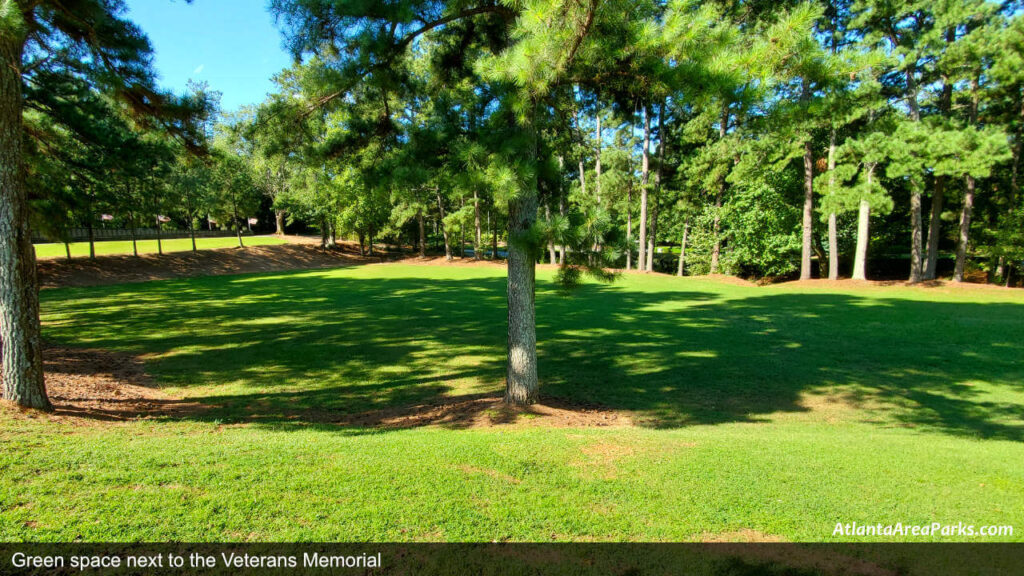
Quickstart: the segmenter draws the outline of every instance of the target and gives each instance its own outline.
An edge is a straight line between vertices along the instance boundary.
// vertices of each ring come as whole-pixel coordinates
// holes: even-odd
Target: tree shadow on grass
[[[853,407],[857,418],[883,426],[908,426],[983,438],[1024,441],[1024,305],[1005,303],[957,303],[835,293],[784,293],[732,287],[694,289],[695,284],[666,280],[656,289],[626,285],[586,285],[569,298],[545,281],[538,286],[538,334],[542,391],[548,401],[630,411],[640,425],[663,428],[757,421],[809,411],[808,395],[825,395]],[[367,414],[423,414],[423,409],[497,397],[503,387],[505,343],[505,279],[488,270],[470,272],[470,278],[452,279],[425,270],[423,276],[377,278],[342,272],[309,272],[253,277],[209,278],[45,293],[46,335],[64,342],[145,355],[156,380],[207,408],[190,416],[203,421],[248,422],[283,429],[316,425],[373,431],[381,426]],[[459,428],[471,420],[471,407],[458,417],[412,418],[413,426],[436,424]]]

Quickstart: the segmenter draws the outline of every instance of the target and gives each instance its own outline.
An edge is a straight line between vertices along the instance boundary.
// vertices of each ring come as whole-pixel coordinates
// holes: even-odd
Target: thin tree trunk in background
[[[637,265],[640,271],[648,271],[647,266],[648,216],[648,209],[649,195],[648,191],[649,175],[650,122],[647,108],[645,105],[642,110],[643,120],[643,138],[641,172],[641,190],[639,236],[639,252]]]
[[[966,183],[967,188],[965,195],[960,217],[959,242],[958,242],[954,275],[953,282],[963,282],[965,273],[966,263],[967,249],[969,242],[969,234],[976,188],[976,182],[975,178],[971,176],[966,176]]]
[[[162,225],[158,216],[156,230],[157,234],[158,252],[159,255],[163,255],[162,247],[162,243],[161,232]]]
[[[480,205],[477,191],[474,189],[474,210],[475,226],[474,259],[476,260],[481,260],[482,237]]]
[[[931,202],[922,279],[927,280],[935,280],[937,276],[937,268],[939,244],[941,232],[941,216],[943,208],[947,182],[947,176],[935,176],[933,186],[933,193]],[[953,86],[947,74],[941,72],[942,86],[938,106],[941,117],[948,117],[951,111]],[[945,40],[947,45],[955,42],[955,29],[950,28],[945,31]]]
[[[417,217],[419,234],[419,256],[424,259],[426,250],[426,235],[425,222],[422,208],[420,208],[417,213]]]
[[[453,260],[447,228],[444,222],[445,214],[441,195],[439,191],[436,194],[440,217],[439,223],[444,241],[445,255],[446,260],[449,261]]]
[[[70,247],[70,243],[67,241],[65,241],[64,244],[66,252],[66,258],[69,263],[72,259],[72,257]]]
[[[666,140],[664,136],[664,117],[666,104],[663,100],[659,113],[658,128],[659,132],[658,157],[658,164],[655,171],[655,192],[651,203],[650,230],[648,241],[648,253],[646,266],[648,271],[654,272],[655,255],[657,244],[658,216],[659,216],[659,200],[662,190],[662,168],[664,160]]]
[[[498,257],[498,243],[497,222],[497,218],[491,218],[491,211],[488,211],[489,226],[491,230],[492,238],[492,255],[491,259],[495,261]]]
[[[553,240],[549,238],[548,243],[549,259],[549,263],[553,265],[557,264],[555,246]],[[545,218],[550,226],[551,220],[551,215],[549,206],[545,205]]]
[[[558,249],[559,265],[564,265],[568,248],[564,242]],[[564,218],[566,215],[566,208],[565,197],[563,193],[559,198],[559,210],[560,216]]]
[[[683,233],[681,243],[681,249],[677,276],[681,277],[684,276],[685,268],[686,252],[689,228],[688,217],[684,222]]]
[[[285,236],[285,211],[281,210],[275,210],[275,226],[276,230],[275,234],[278,236]]]
[[[721,216],[720,214],[724,195],[727,187],[727,182],[724,173],[719,182],[719,188],[716,194],[714,215],[713,222],[713,245],[710,269],[710,274],[718,274],[720,270],[721,241],[720,234]],[[729,103],[724,101],[720,123],[719,136],[720,140],[724,140],[728,132],[729,110]]]
[[[626,270],[632,270],[632,255],[633,251],[632,242],[632,212],[631,208],[632,198],[632,185],[627,190],[627,231],[626,238],[627,242],[626,255]]]
[[[725,184],[723,180],[716,195],[713,222],[713,236],[714,240],[710,268],[710,274],[718,274],[720,269],[720,261],[721,245],[720,230],[721,220],[720,213],[722,205],[722,201],[725,189]]]
[[[834,211],[829,214],[828,223],[829,259],[829,267],[828,278],[831,280],[837,280],[839,276],[839,264],[838,231],[837,215]],[[828,169],[830,174],[829,183],[829,192],[832,193],[835,183],[836,155],[836,129],[833,127],[830,134],[830,140],[828,154]]]
[[[22,86],[21,66],[25,37],[8,29],[0,37],[0,380],[3,398],[24,407],[46,410],[52,409],[44,384],[35,255],[31,239],[28,197],[23,166]],[[22,10],[19,6],[4,6],[10,10]]]
[[[602,140],[602,124],[600,110],[596,115],[596,137],[595,178],[596,200],[600,206],[602,193],[601,180],[602,168],[601,164]]]
[[[132,240],[133,252],[134,258],[139,256],[137,244],[137,237],[136,226],[133,212],[129,212],[130,232]]]
[[[861,200],[859,208],[858,223],[858,231],[854,266],[853,273],[853,279],[858,280],[866,280],[866,265],[870,235],[870,216],[871,208],[869,203],[865,200]],[[873,180],[874,166],[868,167],[867,178],[867,183],[869,190]]]
[[[192,247],[192,251],[195,253],[197,250],[196,234],[195,219],[191,217],[191,207],[189,210],[190,215],[189,218],[189,228]]]
[[[464,252],[465,240],[465,224],[464,219],[460,218],[460,224],[459,228],[460,236],[460,243],[458,249],[459,254],[458,257],[462,260],[465,256]],[[460,211],[465,208],[465,199],[460,197]]]
[[[95,260],[96,256],[95,250],[94,227],[92,221],[92,217],[90,213],[89,220],[87,230],[88,230],[89,252],[89,256],[90,260]]]
[[[923,231],[921,192],[919,178],[910,178],[911,226],[911,268],[909,276],[910,283],[917,283],[921,281],[923,273]],[[907,97],[909,103],[911,120],[915,122],[920,122],[920,110],[918,102],[918,93],[916,81],[914,75],[915,69],[911,68],[906,71],[906,79],[908,92]]]
[[[927,250],[925,266],[923,274],[923,280],[934,280],[937,276],[937,268],[938,252],[941,229],[941,216],[944,203],[945,189],[947,180],[945,176],[936,176],[935,180],[931,205],[927,242]]]
[[[967,251],[969,243],[970,228],[976,189],[976,179],[970,175],[966,175],[966,182],[967,188],[965,195],[960,217],[960,228],[953,282],[962,282],[965,274]],[[977,126],[979,101],[978,86],[979,81],[976,75],[970,82],[971,94],[970,125]]]
[[[802,231],[802,247],[800,280],[811,280],[812,273],[813,214],[813,176],[814,164],[812,144],[809,140],[804,143],[804,197]]]

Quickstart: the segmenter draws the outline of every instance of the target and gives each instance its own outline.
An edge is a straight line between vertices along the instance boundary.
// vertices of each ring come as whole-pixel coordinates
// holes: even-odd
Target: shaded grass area
[[[638,427],[606,429],[497,428],[461,430],[457,424],[396,431],[335,425],[343,416],[502,390],[505,337],[504,282],[500,268],[376,265],[327,271],[208,278],[44,292],[45,336],[63,343],[146,355],[150,372],[170,392],[210,407],[185,418],[82,427],[0,415],[0,537],[5,539],[166,540],[655,540],[746,539],[829,540],[836,522],[1015,524],[1024,504],[1024,298],[1011,291],[950,291],[895,288],[845,292],[781,286],[759,288],[700,280],[628,275],[611,286],[590,284],[566,298],[542,270],[538,293],[538,328],[543,394],[568,402],[594,403],[631,413]],[[1018,527],[1008,540],[1024,540],[1024,525]]]
[[[125,255],[133,253],[132,241],[96,241],[95,246],[96,255]],[[206,250],[238,247],[237,237],[216,237],[214,238],[197,238],[196,242],[198,250]],[[37,259],[66,258],[65,245],[58,243],[35,245]],[[192,250],[191,238],[162,239],[163,252],[182,252]],[[247,246],[270,245],[285,244],[286,240],[270,236],[244,236],[243,243]],[[89,242],[75,242],[70,245],[72,258],[89,258]],[[138,250],[140,254],[156,254],[158,250],[157,239],[148,240],[138,240]]]

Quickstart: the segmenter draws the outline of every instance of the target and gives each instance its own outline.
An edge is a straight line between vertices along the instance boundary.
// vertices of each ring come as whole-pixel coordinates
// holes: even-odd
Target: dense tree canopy
[[[1021,161],[1024,138],[1024,30],[1018,1],[819,0],[806,2],[654,0],[402,0],[386,3],[345,0],[274,0],[271,4],[296,63],[276,77],[278,92],[255,108],[215,115],[215,96],[201,85],[176,100],[153,89],[145,36],[125,19],[119,1],[13,2],[3,14],[3,57],[19,72],[5,79],[3,183],[2,241],[5,397],[42,408],[47,403],[13,392],[26,377],[40,387],[28,225],[58,240],[73,228],[90,228],[105,214],[134,231],[165,215],[169,227],[193,230],[207,223],[240,232],[257,215],[281,234],[287,225],[319,229],[325,250],[351,238],[368,254],[388,244],[455,257],[508,259],[508,402],[529,403],[537,398],[534,265],[545,260],[560,266],[560,279],[569,287],[586,274],[610,281],[613,269],[786,278],[903,276],[913,283],[945,276],[1013,284],[1023,266]],[[36,336],[14,336],[21,325]]]

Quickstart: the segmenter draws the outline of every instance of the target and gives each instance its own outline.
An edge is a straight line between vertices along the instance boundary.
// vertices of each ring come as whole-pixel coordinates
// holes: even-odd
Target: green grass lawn
[[[99,241],[95,243],[96,256],[133,254],[132,241]],[[236,247],[238,242],[236,237],[217,237],[215,238],[197,238],[197,249],[204,250]],[[37,258],[43,259],[60,258],[66,258],[65,245],[60,243],[35,245]],[[163,252],[180,252],[192,250],[191,238],[162,239]],[[244,236],[242,242],[247,246],[286,244],[286,240],[272,236]],[[71,253],[73,258],[85,258],[89,256],[89,242],[76,242],[71,244]],[[140,254],[156,254],[158,250],[157,240],[138,240],[138,249]]]
[[[567,298],[551,282],[551,270],[540,271],[537,302],[540,370],[544,395],[630,412],[636,427],[567,429],[521,426],[465,429],[445,425],[391,431],[334,425],[330,417],[422,403],[442,396],[496,392],[502,389],[505,335],[504,278],[500,268],[387,264],[298,273],[216,277],[43,292],[44,336],[56,342],[146,355],[149,371],[169,392],[211,406],[207,411],[177,419],[75,425],[0,414],[0,540],[206,541],[229,540],[693,540],[750,536],[796,540],[831,540],[836,522],[928,524],[1016,525],[1010,540],[1024,541],[1024,293],[1016,291],[872,288],[856,291],[736,285],[688,278],[627,276],[612,285],[588,284]]]

